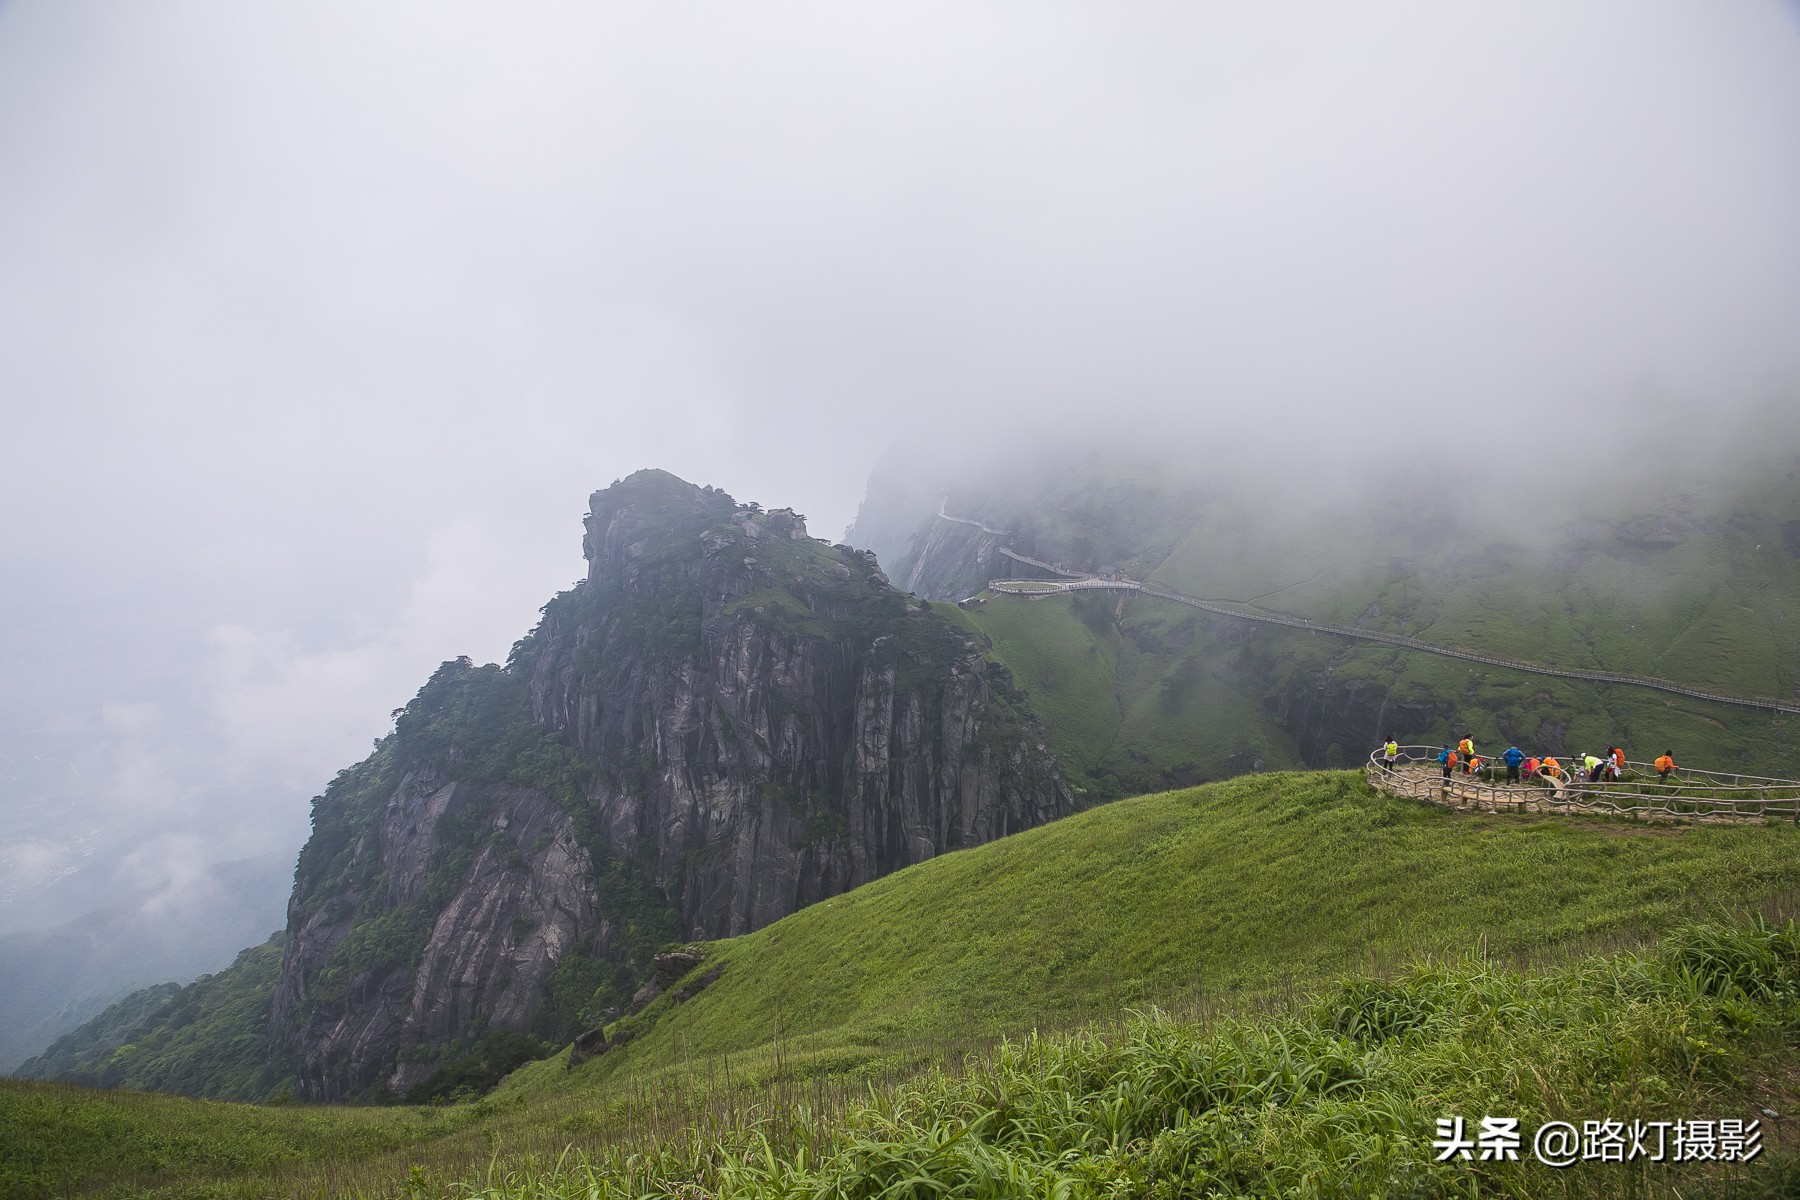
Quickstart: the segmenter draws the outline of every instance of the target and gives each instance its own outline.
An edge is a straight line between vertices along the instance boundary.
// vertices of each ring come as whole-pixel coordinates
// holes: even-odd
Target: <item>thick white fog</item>
[[[310,796],[367,747],[441,659],[502,657],[548,597],[581,574],[579,519],[590,491],[645,465],[808,514],[815,534],[841,534],[877,455],[896,433],[925,427],[964,449],[1025,429],[1097,421],[1134,437],[1203,436],[1229,446],[1295,441],[1316,457],[1381,430],[1406,450],[1446,430],[1575,440],[1603,424],[1655,423],[1710,444],[1753,436],[1755,415],[1800,393],[1800,18],[1784,3],[963,5],[234,4],[0,4],[0,484],[7,583],[0,600],[0,930],[42,926],[134,888],[176,888],[205,864],[300,845]]]

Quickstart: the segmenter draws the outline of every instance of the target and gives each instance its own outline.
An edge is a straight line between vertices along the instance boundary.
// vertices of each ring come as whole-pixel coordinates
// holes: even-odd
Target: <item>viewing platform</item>
[[[1446,780],[1434,746],[1404,746],[1392,772],[1383,765],[1381,749],[1372,753],[1365,767],[1366,780],[1378,791],[1463,811],[1550,813],[1605,816],[1648,821],[1698,823],[1800,823],[1800,781],[1682,768],[1673,771],[1668,782],[1661,782],[1653,765],[1629,761],[1620,779],[1589,782],[1581,772],[1564,767],[1561,778],[1540,777],[1514,784],[1505,782],[1506,769],[1497,757],[1469,775],[1456,768]]]

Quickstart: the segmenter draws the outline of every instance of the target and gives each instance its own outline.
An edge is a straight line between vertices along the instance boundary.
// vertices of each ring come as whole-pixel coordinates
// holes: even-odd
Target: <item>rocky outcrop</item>
[[[1312,687],[1285,689],[1271,693],[1268,706],[1290,732],[1307,766],[1317,769],[1335,769],[1358,766],[1390,731],[1429,728],[1455,716],[1451,706],[1428,698],[1397,699],[1391,683],[1361,679],[1351,675],[1324,674],[1315,678]]]
[[[594,496],[586,527],[587,580],[553,600],[505,669],[448,663],[399,717],[394,735],[315,803],[315,834],[301,858],[269,1029],[274,1052],[294,1065],[301,1097],[331,1099],[412,1087],[484,1031],[539,1029],[548,990],[588,989],[568,1004],[588,1022],[605,1003],[624,1004],[618,971],[631,965],[653,998],[699,962],[620,949],[621,927],[643,942],[645,921],[623,919],[621,897],[642,896],[685,939],[741,934],[907,864],[1034,825],[1074,810],[1073,797],[1009,674],[934,610],[891,589],[871,556],[811,539],[799,513],[761,509],[659,472],[642,472]],[[577,950],[598,966],[555,982],[559,966]]]
[[[690,947],[657,955],[653,961],[647,982],[634,994],[624,1015],[628,1017],[635,1015],[666,994],[674,1005],[684,1004],[720,978],[726,966],[722,962],[696,974],[695,969],[707,959],[702,947]],[[643,1032],[643,1027],[632,1023],[626,1023],[610,1032],[603,1026],[587,1030],[575,1039],[566,1060],[566,1069],[571,1069],[611,1049],[624,1044]]]
[[[940,515],[926,518],[904,557],[898,560],[898,586],[911,593],[934,599],[962,599],[984,590],[991,579],[1011,576],[1011,562],[998,552],[1013,541],[1012,535],[996,533],[975,524],[948,520]]]
[[[602,1054],[610,1047],[604,1027],[596,1027],[585,1031],[576,1037],[571,1044],[565,1063],[566,1069],[572,1069]]]
[[[981,843],[1073,811],[1073,798],[1006,672],[932,611],[893,592],[867,556],[794,535],[792,514],[757,514],[663,476],[596,493],[587,526],[588,578],[566,603],[549,607],[531,649],[533,712],[603,769],[591,796],[610,851],[640,866],[680,909],[691,939],[744,933],[819,900],[948,849]]]
[[[603,930],[590,857],[577,840],[568,814],[541,792],[488,784],[441,783],[429,778],[408,778],[391,798],[377,837],[354,853],[374,858],[369,874],[382,888],[379,896],[344,894],[300,920],[311,898],[297,891],[290,910],[299,922],[289,938],[270,1018],[278,1047],[293,1057],[303,1095],[329,1098],[357,1094],[379,1081],[399,1093],[428,1076],[440,1060],[434,1051],[476,1028],[528,1029],[538,1009],[545,980],[568,948]],[[394,963],[378,943],[383,934],[402,940],[413,923],[428,929],[414,964]],[[432,862],[456,864],[458,884],[442,907],[432,911],[426,891]],[[371,946],[360,956],[344,940],[359,933]],[[400,1048],[416,1052],[395,1062]]]
[[[697,947],[657,955],[653,961],[650,977],[634,995],[627,1011],[628,1015],[642,1010],[705,960],[705,952]]]

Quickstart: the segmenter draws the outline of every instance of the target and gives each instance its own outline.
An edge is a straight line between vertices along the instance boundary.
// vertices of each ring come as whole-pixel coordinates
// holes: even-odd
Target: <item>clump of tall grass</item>
[[[1696,1194],[1777,1195],[1796,1177],[1775,1144],[1752,1166],[1589,1163],[1561,1172],[1531,1161],[1439,1161],[1433,1141],[1438,1117],[1516,1116],[1527,1130],[1544,1120],[1755,1118],[1773,1067],[1800,1059],[1800,930],[1758,921],[1682,927],[1649,952],[1588,959],[1540,974],[1504,970],[1481,958],[1422,962],[1388,980],[1349,977],[1285,1016],[1191,1022],[1151,1011],[1110,1036],[1090,1033],[1010,1040],[958,1073],[938,1071],[869,1100],[841,1118],[814,1120],[805,1112],[633,1153],[620,1150],[463,1186],[462,1195],[493,1198],[683,1196],[889,1198],[1330,1196],[1415,1197]]]

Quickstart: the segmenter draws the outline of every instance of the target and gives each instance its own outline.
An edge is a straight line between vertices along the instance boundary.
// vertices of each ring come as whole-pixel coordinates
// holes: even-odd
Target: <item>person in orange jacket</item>
[[[1654,765],[1659,775],[1659,782],[1666,783],[1670,774],[1678,767],[1673,759],[1671,750],[1666,751],[1654,761]]]

